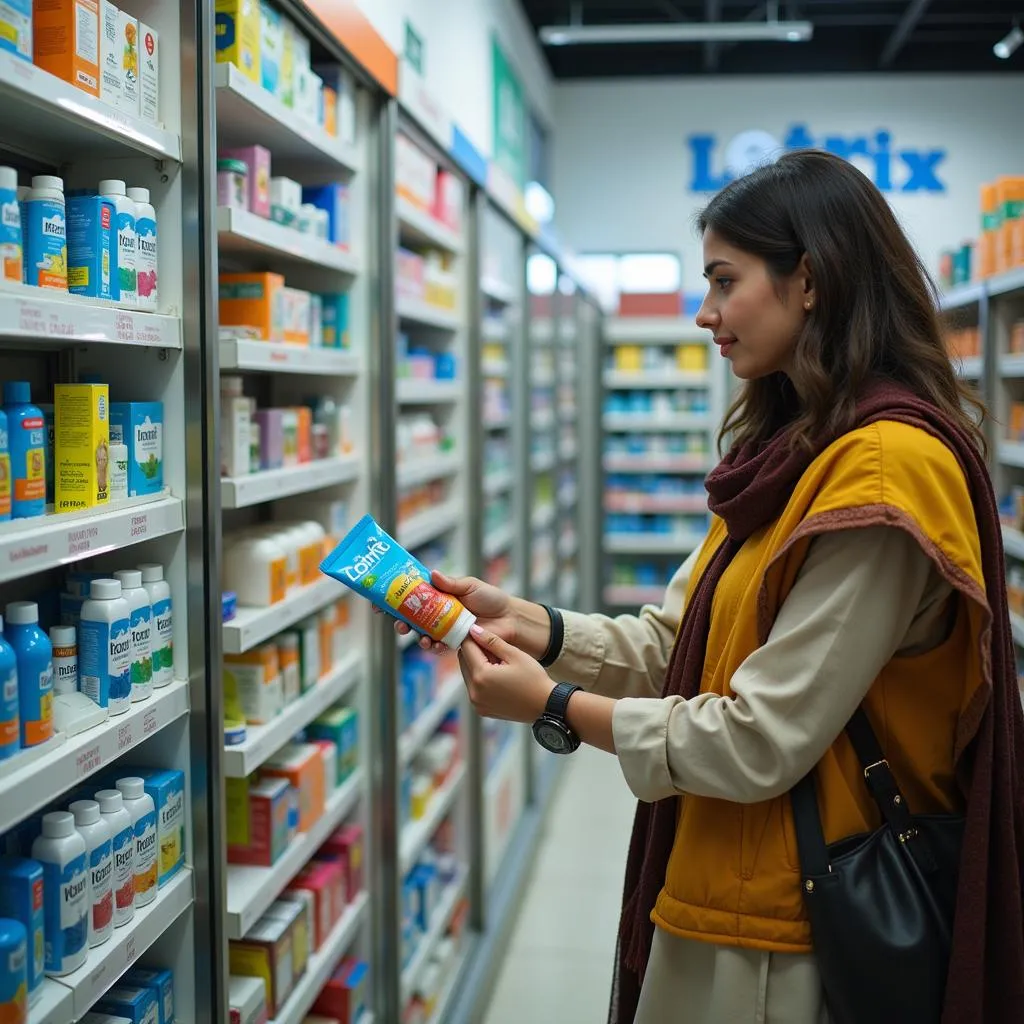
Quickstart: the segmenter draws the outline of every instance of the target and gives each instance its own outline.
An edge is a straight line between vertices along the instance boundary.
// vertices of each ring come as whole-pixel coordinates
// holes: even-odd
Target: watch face
[[[571,753],[573,748],[565,731],[556,724],[542,718],[534,726],[534,735],[539,744],[550,752],[560,754]]]

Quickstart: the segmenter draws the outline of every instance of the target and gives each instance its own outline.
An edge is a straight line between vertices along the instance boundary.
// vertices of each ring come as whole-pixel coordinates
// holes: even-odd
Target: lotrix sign
[[[806,125],[798,123],[792,126],[781,141],[765,130],[752,130],[739,133],[722,146],[718,138],[711,134],[696,134],[688,137],[687,144],[692,160],[692,170],[689,186],[691,192],[715,192],[736,178],[790,150],[820,148],[857,163],[884,193],[946,193],[946,186],[940,175],[940,166],[948,155],[945,149],[914,149],[897,147],[889,131],[880,130],[871,135],[812,135]]]

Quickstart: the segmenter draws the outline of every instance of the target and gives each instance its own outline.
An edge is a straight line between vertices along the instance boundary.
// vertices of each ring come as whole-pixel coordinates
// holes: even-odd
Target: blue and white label
[[[88,940],[89,902],[89,885],[85,853],[69,861],[62,870],[57,863],[43,862],[44,896],[45,965],[47,973],[67,973],[74,965],[74,960],[84,949]]]
[[[132,650],[130,620],[126,618],[109,623],[97,620],[81,620],[79,628],[79,671],[81,691],[101,707],[108,707],[112,715],[126,710],[131,700],[131,672]]]
[[[130,672],[132,701],[140,701],[151,695],[153,680],[152,649],[152,611],[149,604],[132,610],[130,621],[131,657]]]
[[[171,598],[153,602],[152,609],[153,618],[152,637],[152,657],[154,680],[160,683],[170,682],[173,674],[173,623]]]
[[[118,278],[121,304],[134,305],[137,300],[137,238],[135,217],[126,212],[118,212],[115,217],[117,232],[117,258]]]

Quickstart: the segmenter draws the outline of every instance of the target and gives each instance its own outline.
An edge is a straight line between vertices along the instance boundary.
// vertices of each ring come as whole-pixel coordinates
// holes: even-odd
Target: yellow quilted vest
[[[891,660],[870,689],[865,707],[913,813],[939,813],[961,806],[954,771],[965,712],[981,681],[982,652],[988,641],[990,615],[985,597],[978,532],[965,478],[950,449],[923,431],[900,423],[884,421],[847,434],[816,459],[802,477],[781,516],[745,542],[719,582],[714,598],[701,691],[730,696],[730,680],[744,659],[765,641],[779,608],[793,584],[814,535],[866,525],[889,525],[908,530],[961,595],[957,625],[942,646],[921,656]],[[812,946],[801,894],[798,858],[788,794],[751,806],[689,795],[681,798],[676,836],[664,886],[652,915],[655,924],[677,935],[708,942],[785,952],[808,952]],[[846,734],[840,735],[817,767],[816,780],[827,842],[878,827],[880,822]],[[722,521],[715,520],[691,581],[691,592],[726,533]],[[842,679],[821,679],[821,686],[842,685]]]

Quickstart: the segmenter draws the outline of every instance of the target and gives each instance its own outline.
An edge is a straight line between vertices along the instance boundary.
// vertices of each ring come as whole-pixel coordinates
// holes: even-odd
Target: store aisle
[[[606,1018],[624,868],[635,802],[624,781],[615,757],[585,746],[570,759],[547,824],[523,904],[484,1024],[519,1024],[523,1021],[557,1021],[561,1024],[601,1024]]]

